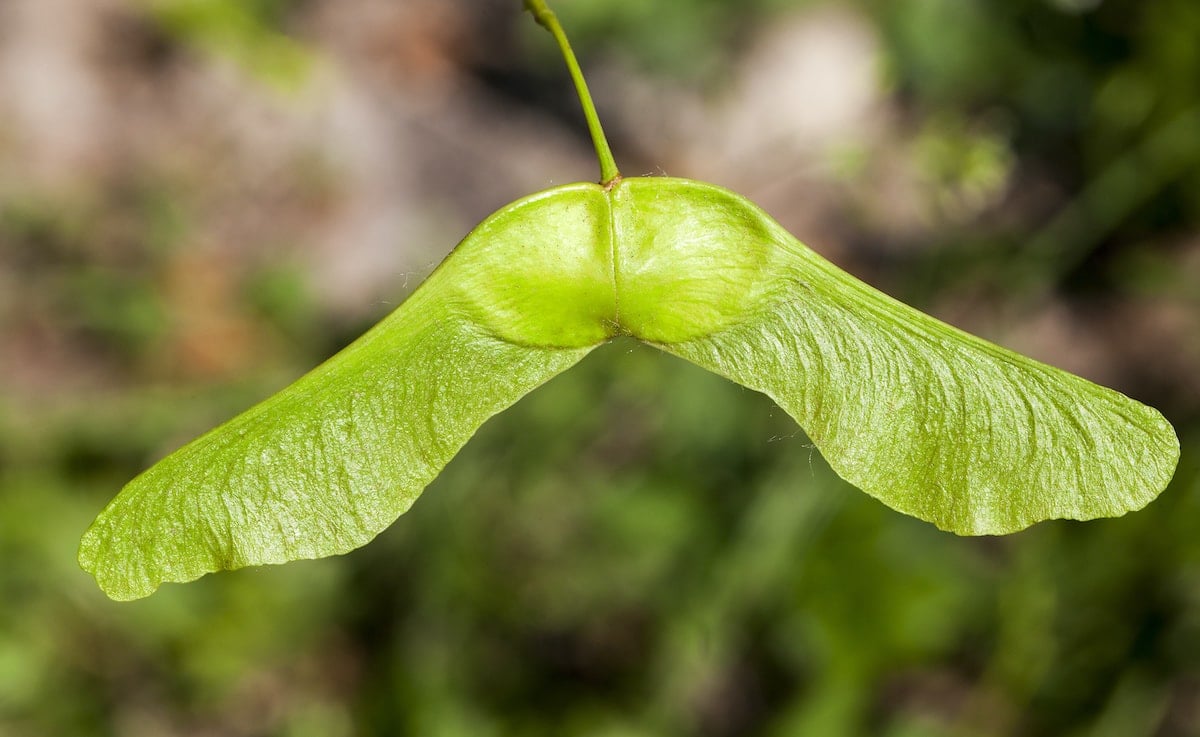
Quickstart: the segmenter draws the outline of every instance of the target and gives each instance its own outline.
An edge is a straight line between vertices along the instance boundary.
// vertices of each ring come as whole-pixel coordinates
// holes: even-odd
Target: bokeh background
[[[414,735],[418,737],[885,736],[1181,737],[1200,734],[1200,9],[1196,0],[745,0],[559,0],[557,8],[581,55],[623,172],[705,178],[747,194],[818,251],[875,285],[952,323],[1160,406],[1179,430],[1184,457],[1172,486],[1146,510],[1114,521],[1045,523],[1007,538],[960,539],[893,512],[835,478],[801,432],[768,400],[636,344],[618,340],[487,424],[406,516],[366,548],[337,559],[221,574],[129,604],[110,603],[73,561],[79,534],[124,482],[171,449],[286,384],[393,309],[473,224],[510,200],[554,184],[598,177],[577,104],[552,41],[510,0],[0,0],[0,735],[162,737]]]

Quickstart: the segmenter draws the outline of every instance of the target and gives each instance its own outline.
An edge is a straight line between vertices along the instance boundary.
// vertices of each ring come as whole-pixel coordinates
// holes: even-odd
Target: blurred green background
[[[789,419],[767,400],[634,343],[616,341],[486,425],[408,514],[370,545],[342,558],[221,574],[129,604],[110,603],[73,561],[79,534],[122,484],[161,455],[294,379],[391,310],[473,224],[507,201],[554,184],[597,177],[578,107],[552,41],[508,0],[11,0],[0,4],[0,735],[561,737],[792,735],[1174,737],[1200,734],[1200,3],[1190,0],[867,0],[826,4],[789,0],[560,0],[556,5],[583,59],[623,171],[703,178],[743,191],[820,252],[886,291],[956,324],[1159,406],[1180,431],[1184,458],[1171,487],[1148,509],[1115,521],[1046,523],[1007,538],[960,539],[893,512],[837,479]]]

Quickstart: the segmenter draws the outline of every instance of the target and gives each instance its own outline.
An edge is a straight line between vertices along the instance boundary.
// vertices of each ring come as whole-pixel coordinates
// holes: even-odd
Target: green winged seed
[[[402,514],[483,422],[616,335],[630,335],[770,396],[800,424],[839,475],[891,507],[960,534],[1006,534],[1044,519],[1112,517],[1144,507],[1169,483],[1178,458],[1178,440],[1161,414],[1125,396],[971,336],[889,298],[826,262],[744,198],[715,186],[673,178],[629,178],[608,185],[578,184],[551,189],[507,206],[479,225],[398,309],[354,343],[286,389],[175,452],[132,481],[99,516],[84,536],[78,558],[109,596],[120,600],[147,596],[163,582],[186,582],[212,571],[344,553],[369,541]]]

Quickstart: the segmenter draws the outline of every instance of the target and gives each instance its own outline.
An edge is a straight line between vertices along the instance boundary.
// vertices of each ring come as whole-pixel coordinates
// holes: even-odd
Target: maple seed
[[[525,3],[558,40],[580,93],[601,166],[601,184],[573,184],[539,193],[506,206],[479,225],[399,308],[350,346],[284,390],[175,452],[129,483],[100,514],[83,537],[78,559],[111,598],[146,597],[165,581],[189,581],[211,571],[340,554],[367,543],[405,511],[483,423],[617,334],[629,335],[772,397],[806,432],[839,476],[898,510],[961,534],[1006,534],[1044,519],[1110,517],[1141,508],[1167,487],[1178,461],[1179,441],[1162,414],[1127,397],[957,330],[892,299],[840,270],[799,242],[752,203],[731,191],[681,178],[620,178],[559,22],[540,0]]]

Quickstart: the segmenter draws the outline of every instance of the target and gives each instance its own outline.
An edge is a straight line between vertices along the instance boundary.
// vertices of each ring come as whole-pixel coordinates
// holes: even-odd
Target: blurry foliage
[[[995,206],[1007,192],[1014,166],[1014,156],[1002,130],[972,130],[962,117],[931,116],[919,133],[915,145],[918,167],[925,185],[935,193],[934,205],[941,213],[943,219],[960,220]]]
[[[95,504],[164,449],[163,438],[193,431],[180,418],[232,412],[247,396],[226,390],[202,395],[130,396],[124,403],[46,415],[20,428],[4,423],[3,445],[19,455],[5,466],[0,510],[4,600],[23,602],[0,615],[0,701],[14,734],[96,733],[96,723],[154,723],[163,735],[206,726],[220,734],[304,734],[303,711],[317,706],[338,734],[591,735],[599,723],[641,734],[1063,734],[1110,719],[1138,727],[1124,734],[1153,734],[1168,705],[1190,697],[1184,677],[1200,658],[1200,622],[1194,608],[1200,544],[1193,533],[1200,479],[1194,464],[1181,469],[1175,489],[1142,513],[1117,521],[1048,524],[1000,541],[956,538],[894,513],[844,487],[770,401],[633,343],[618,342],[489,423],[405,519],[350,557],[211,577],[120,608],[104,601],[74,568],[72,543]],[[1114,704],[1125,678],[1137,678],[1134,704]],[[73,688],[72,709],[61,710],[52,683]]]
[[[229,277],[234,287],[209,298],[245,329],[254,370],[191,374],[179,369],[179,312],[163,275],[189,267],[190,205],[178,187],[151,181],[99,200],[34,194],[0,201],[0,289],[0,323],[5,341],[58,331],[74,346],[78,372],[116,365],[87,390],[32,396],[0,388],[0,716],[0,734],[27,737],[58,735],[358,735],[612,737],[763,735],[1182,737],[1200,733],[1200,423],[1192,404],[1164,406],[1183,436],[1183,459],[1172,487],[1147,510],[1116,521],[1045,524],[1004,539],[959,539],[887,510],[838,480],[770,401],[644,348],[615,343],[487,424],[406,517],[371,545],[344,558],[214,576],[131,605],[109,603],[74,563],[75,546],[86,523],[122,484],[168,450],[282,385],[357,332],[317,313],[302,275],[289,263],[262,264]],[[948,231],[933,257],[944,266],[930,291],[966,274],[986,274],[1014,289],[1013,274],[1069,290],[1115,287],[1150,305],[1169,301],[1196,315],[1198,291],[1177,245],[1200,232],[1200,5],[1192,0],[1074,2],[1042,0],[860,0],[882,37],[892,91],[918,122],[924,173],[944,185],[949,207],[980,196],[1005,209],[1004,189],[1047,172],[1059,186],[1036,207]],[[653,73],[715,80],[755,28],[801,4],[780,0],[619,3],[561,0],[559,9],[585,54],[617,49]],[[169,33],[272,79],[294,80],[314,52],[282,33],[303,4],[189,0],[146,5]],[[542,38],[512,64],[555,64]],[[926,264],[898,264],[895,281],[931,273]],[[1191,389],[1180,385],[1153,389],[1175,399]],[[514,10],[512,27],[537,34]],[[227,344],[196,338],[215,352]]]
[[[770,2],[765,0],[731,3],[720,0],[692,0],[682,3],[669,0],[648,0],[632,3],[614,3],[603,0],[575,0],[561,3],[557,9],[574,42],[583,49],[599,46],[612,53],[629,56],[643,68],[692,82],[721,75],[731,59],[731,47],[738,38],[738,32],[747,30]],[[548,60],[557,52],[527,28],[528,46],[540,57],[544,54]]]
[[[34,196],[0,203],[0,240],[6,251],[0,262],[17,273],[28,274],[37,281],[22,288],[38,300],[29,316],[70,329],[80,341],[91,344],[92,349],[122,360],[135,360],[165,333],[167,327],[160,297],[155,293],[157,276],[168,240],[171,214],[156,211],[150,202],[133,223],[100,217],[99,203],[88,201],[68,201]],[[94,229],[95,222],[104,222],[108,228]],[[153,200],[150,190],[142,194]]]
[[[215,56],[229,58],[252,75],[284,91],[299,89],[305,82],[315,60],[313,52],[283,32],[289,9],[298,4],[293,0],[138,0],[146,5],[151,17],[169,35]]]
[[[1102,2],[1089,12],[1073,12],[1070,4],[1031,0],[1003,3],[978,0],[906,0],[902,2],[863,2],[877,19],[889,53],[891,75],[898,89],[922,115],[942,112],[1002,114],[1011,126],[1010,134],[1027,167],[1053,172],[1062,190],[1079,193],[1039,235],[1017,249],[1025,254],[999,273],[1004,278],[1060,281],[1096,259],[1108,260],[1124,246],[1173,222],[1200,222],[1200,49],[1200,6],[1190,0],[1166,0],[1156,3]],[[1011,249],[1011,234],[1000,247]]]

